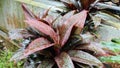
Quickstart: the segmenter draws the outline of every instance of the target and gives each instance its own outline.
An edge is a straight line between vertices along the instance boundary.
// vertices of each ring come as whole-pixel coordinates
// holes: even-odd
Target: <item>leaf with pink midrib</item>
[[[86,52],[78,50],[72,50],[68,52],[68,53],[72,59],[74,61],[85,64],[92,66],[94,66],[92,65],[96,66],[100,68],[103,68],[103,65],[101,61],[99,60],[94,56]]]
[[[36,39],[28,45],[28,46],[24,52],[24,56],[27,56],[37,51],[39,51],[45,49],[54,45],[54,42],[52,45],[47,39],[43,38],[39,38],[37,39]]]
[[[22,8],[26,19],[33,18],[39,19],[32,11],[27,8],[25,4],[22,4]]]
[[[60,33],[59,31],[60,37],[61,41],[60,39],[61,43],[61,46],[63,46],[67,41],[68,40],[71,33],[71,31],[74,25],[75,27],[76,25],[82,29],[84,25],[87,15],[87,11],[85,10],[81,11],[81,12],[74,15],[70,17],[63,23],[62,24],[62,25],[59,29]]]
[[[59,39],[58,41],[59,36],[58,35],[51,27],[44,23],[35,19],[29,19],[25,21],[27,23],[31,26],[36,28],[37,29],[41,32],[45,34],[50,36],[54,41],[56,43],[58,43]]]
[[[81,15],[79,18],[80,20],[79,21],[75,26],[79,27],[81,29],[84,27],[85,21],[87,17],[87,13],[88,11],[87,10],[83,10],[81,13],[80,11]]]

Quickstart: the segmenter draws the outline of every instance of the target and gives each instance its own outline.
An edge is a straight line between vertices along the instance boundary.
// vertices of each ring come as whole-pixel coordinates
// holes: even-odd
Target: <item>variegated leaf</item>
[[[56,43],[60,42],[59,41],[58,38],[59,36],[58,35],[51,27],[44,23],[35,19],[27,19],[25,22],[29,24],[30,26],[34,27],[43,33],[50,36],[54,41]]]
[[[70,57],[67,53],[63,52],[61,54],[56,57],[55,56],[55,60],[59,68],[74,68],[73,62],[72,61]]]
[[[33,13],[32,12],[32,11],[27,8],[25,4],[22,4],[23,11],[26,19],[33,18],[40,19]]]
[[[94,55],[99,56],[107,56],[107,53],[102,49],[101,44],[94,42],[89,43],[91,44],[86,44],[75,48],[78,49],[82,49],[89,50],[94,52]]]
[[[50,43],[47,39],[43,38],[39,38],[37,39],[36,39],[29,44],[27,48],[26,48],[24,52],[24,56],[27,56],[37,51],[39,51],[52,46],[55,44],[50,44]]]
[[[88,11],[85,10],[81,11],[81,12],[74,15],[68,18],[62,25],[59,30],[60,32],[59,31],[61,42],[61,46],[63,46],[65,44],[69,37],[71,33],[71,31],[73,27],[73,25],[74,27],[76,23],[77,25],[77,26],[82,28],[84,25],[87,13],[87,12]]]
[[[99,67],[99,68],[103,68],[103,66],[101,62],[95,57],[91,55],[88,53],[78,50],[72,50],[68,52],[70,56],[72,59],[73,60],[80,63],[87,64],[91,66],[93,65]]]

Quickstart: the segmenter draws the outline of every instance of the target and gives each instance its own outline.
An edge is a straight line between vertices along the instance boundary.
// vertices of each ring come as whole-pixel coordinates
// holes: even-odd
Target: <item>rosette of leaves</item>
[[[17,31],[13,31],[13,32],[17,32],[15,35],[20,35],[18,36],[10,36],[15,38],[13,39],[23,39],[23,41],[21,44],[21,49],[20,49],[15,53],[11,59],[11,61],[16,61],[16,62],[22,59],[26,59],[25,61],[24,68],[94,68],[98,67],[99,68],[103,68],[103,64],[94,56],[88,51],[84,51],[84,49],[90,50],[94,52],[96,50],[94,50],[95,49],[99,51],[96,52],[102,55],[106,55],[106,53],[100,48],[96,49],[98,45],[93,44],[89,45],[93,47],[87,49],[88,46],[84,47],[83,43],[86,43],[86,38],[85,40],[84,35],[81,35],[82,30],[84,26],[87,15],[88,10],[83,10],[80,12],[75,14],[75,11],[71,11],[63,16],[62,17],[60,20],[61,21],[55,21],[58,19],[53,19],[52,17],[48,15],[48,11],[50,10],[46,10],[45,12],[40,18],[35,15],[28,9],[27,9],[25,5],[23,4],[22,6],[26,20],[25,21],[30,27],[21,31],[22,30]],[[82,47],[80,48],[76,49],[78,48],[76,47]],[[93,49],[91,48],[94,47],[94,49]]]

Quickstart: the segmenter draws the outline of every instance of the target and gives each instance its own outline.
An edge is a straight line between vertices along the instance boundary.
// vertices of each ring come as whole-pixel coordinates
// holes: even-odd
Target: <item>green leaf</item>
[[[73,62],[72,61],[70,57],[67,53],[63,52],[61,54],[56,57],[55,56],[55,60],[59,68],[74,68]]]
[[[103,49],[113,54],[119,54],[120,52],[120,44],[115,43],[111,42],[101,42],[102,46],[101,44],[102,48]]]
[[[120,44],[120,38],[115,38],[111,40],[111,41],[115,43]]]
[[[22,61],[17,63],[16,65],[14,62],[10,62],[9,60],[12,56],[13,54],[14,53],[8,50],[4,50],[6,51],[0,51],[0,59],[1,57],[0,62],[0,68],[15,68],[13,67],[18,68],[22,68],[23,61],[22,63]]]
[[[94,66],[92,65],[99,67],[99,68],[103,68],[103,66],[101,62],[95,57],[91,55],[88,53],[78,50],[72,50],[68,52],[70,53],[69,54],[72,59],[73,60],[80,63],[87,64],[91,66]]]
[[[116,55],[118,56],[111,56],[107,57],[109,56],[105,57],[101,57],[99,58],[102,62],[107,63],[120,63],[120,55]]]

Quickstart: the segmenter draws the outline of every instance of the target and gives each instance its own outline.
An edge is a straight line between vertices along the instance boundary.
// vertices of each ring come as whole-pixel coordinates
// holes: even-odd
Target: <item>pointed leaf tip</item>
[[[81,12],[74,15],[73,15],[67,19],[66,18],[66,22],[65,20],[63,24],[62,22],[62,25],[59,30],[60,31],[59,34],[60,32],[61,46],[62,46],[66,43],[69,38],[70,35],[73,27],[76,26],[79,28],[80,28],[80,31],[82,29],[85,23],[86,18],[87,16],[87,12],[89,11],[86,10],[85,10],[81,11]]]
[[[58,35],[51,27],[44,23],[35,19],[29,19],[25,21],[27,23],[31,26],[36,28],[37,29],[41,32],[45,34],[50,36],[54,41],[56,43],[58,43],[59,39],[58,40],[59,36]]]
[[[84,10],[80,12],[79,20],[77,24],[75,25],[79,28],[82,29],[84,27],[85,21],[87,17],[87,12],[89,11],[86,10]]]
[[[26,19],[34,18],[39,19],[31,10],[29,10],[25,4],[22,4],[22,8]]]

